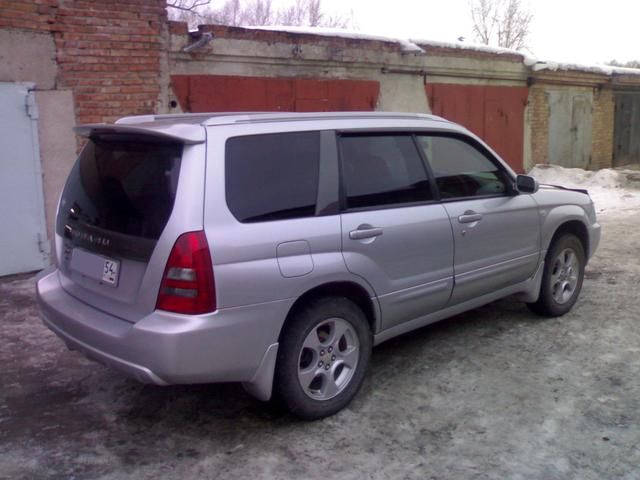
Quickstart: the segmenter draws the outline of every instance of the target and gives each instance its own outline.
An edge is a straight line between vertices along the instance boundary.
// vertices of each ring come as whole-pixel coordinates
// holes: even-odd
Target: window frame
[[[435,185],[438,197],[442,203],[447,203],[477,199],[511,197],[518,194],[515,184],[515,178],[512,174],[494,154],[478,141],[473,138],[461,133],[437,131],[421,131],[415,133],[415,140],[421,156]],[[418,140],[418,136],[438,137],[451,138],[461,141],[473,148],[480,153],[495,166],[497,170],[503,173],[507,179],[506,184],[506,188],[505,193],[476,195],[452,198],[442,198],[440,189],[437,185],[437,180],[432,166]]]
[[[335,133],[338,163],[339,177],[339,207],[340,213],[362,212],[371,211],[392,209],[435,204],[439,203],[439,192],[435,188],[435,184],[432,173],[425,160],[422,150],[418,144],[415,136],[416,132],[412,130],[380,129],[371,130],[365,129],[358,129],[356,130],[337,130]],[[412,202],[403,202],[362,207],[347,207],[347,200],[344,169],[345,162],[342,153],[340,142],[342,137],[379,137],[382,136],[406,136],[410,138],[422,165],[428,182],[432,199]]]

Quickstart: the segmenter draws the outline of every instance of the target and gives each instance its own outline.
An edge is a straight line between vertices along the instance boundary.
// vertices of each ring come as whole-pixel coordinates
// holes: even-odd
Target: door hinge
[[[26,97],[25,102],[26,112],[29,117],[35,120],[39,118],[39,114],[37,106],[35,99],[35,95],[31,92],[29,92]]]
[[[38,245],[40,252],[48,256],[49,255],[51,250],[50,247],[50,243],[46,235],[44,235],[40,233],[38,233],[37,237],[38,241]]]

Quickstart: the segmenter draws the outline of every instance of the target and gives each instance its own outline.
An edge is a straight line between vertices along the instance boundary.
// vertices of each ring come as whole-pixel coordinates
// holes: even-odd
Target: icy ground
[[[575,188],[587,189],[595,205],[597,214],[616,215],[625,215],[637,212],[640,208],[640,172],[632,170],[604,169],[593,171],[589,171],[578,168],[566,168],[554,165],[537,165],[528,173],[533,176],[542,184],[549,184]]]

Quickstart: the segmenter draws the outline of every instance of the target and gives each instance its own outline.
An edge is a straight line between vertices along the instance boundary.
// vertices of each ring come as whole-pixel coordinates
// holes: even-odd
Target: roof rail
[[[204,113],[186,113],[164,114],[153,114],[129,116],[123,117],[115,121],[115,124],[134,124],[151,122],[165,120],[188,120],[192,123],[199,123],[196,121],[201,120],[203,123],[211,118],[235,116],[252,114],[259,114],[270,113],[268,112],[206,112]]]
[[[115,125],[132,125],[157,122],[199,124],[205,126],[209,126],[239,123],[253,123],[320,120],[365,119],[426,120],[447,121],[439,117],[432,115],[420,113],[386,112],[366,112],[360,111],[358,112],[212,112],[177,114],[145,115],[123,117],[116,121]]]
[[[444,121],[442,118],[428,114],[416,113],[386,112],[307,112],[303,113],[295,112],[273,112],[249,113],[246,112],[234,114],[235,118],[224,118],[219,115],[215,115],[211,117],[202,124],[207,125],[217,125],[227,123],[251,123],[296,121],[313,120],[329,120],[352,119],[398,119],[402,120],[419,119],[437,120]]]

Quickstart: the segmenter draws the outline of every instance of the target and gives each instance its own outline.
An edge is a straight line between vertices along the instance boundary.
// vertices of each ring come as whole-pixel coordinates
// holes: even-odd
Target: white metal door
[[[5,275],[41,269],[48,264],[48,242],[46,232],[42,178],[37,131],[37,110],[33,94],[29,91],[32,84],[0,83],[0,259],[0,275]]]

